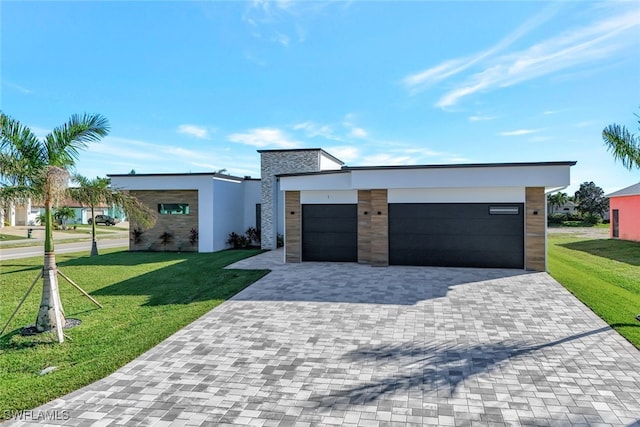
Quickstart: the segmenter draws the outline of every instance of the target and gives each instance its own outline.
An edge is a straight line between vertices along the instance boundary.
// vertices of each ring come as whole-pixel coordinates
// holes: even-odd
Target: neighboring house
[[[610,203],[610,236],[613,238],[618,238],[623,240],[640,241],[640,182],[615,192],[608,195]]]
[[[578,212],[577,207],[578,205],[572,201],[568,201],[559,207],[557,206],[553,206],[549,205],[548,210],[548,214],[552,214],[561,213],[569,215],[577,214]]]
[[[21,203],[19,202],[10,202],[0,207],[0,227],[9,226],[21,226],[34,225],[40,212],[39,208],[35,206],[32,206],[31,200],[29,199]]]
[[[376,266],[397,265],[416,265],[513,268],[546,271],[546,193],[568,187],[570,168],[575,162],[360,167],[348,167],[321,148],[291,150],[261,150],[261,181],[215,174],[187,174],[109,175],[114,186],[129,191],[154,209],[160,210],[166,204],[178,207],[188,206],[188,214],[160,215],[156,225],[142,234],[149,239],[129,244],[131,249],[158,249],[158,240],[165,231],[174,237],[171,250],[186,244],[189,229],[197,226],[199,233],[198,251],[207,252],[225,249],[229,232],[241,233],[251,225],[262,229],[262,249],[275,249],[278,234],[284,235],[286,262],[318,261],[360,262]]]

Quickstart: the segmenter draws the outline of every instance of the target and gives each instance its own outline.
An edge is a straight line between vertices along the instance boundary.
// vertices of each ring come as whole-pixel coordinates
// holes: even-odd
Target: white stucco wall
[[[261,196],[261,181],[257,180],[248,180],[243,182],[244,204],[244,217],[243,219],[244,223],[243,230],[256,226],[256,204],[261,204],[262,197]]]
[[[228,180],[216,178],[213,181],[213,251],[225,250],[228,247],[226,243],[229,233],[234,232],[240,234],[244,233],[244,194],[242,182]]]
[[[538,166],[508,166],[486,167],[437,168],[407,169],[353,170],[351,179],[353,188],[450,188],[476,187],[509,187],[513,186],[522,187],[551,187],[569,185],[570,181],[569,173],[570,167],[565,165],[540,165]]]
[[[328,156],[322,152],[320,152],[320,170],[331,170],[340,169],[342,166],[342,164],[336,161]]]
[[[300,195],[301,199],[301,204],[357,204],[358,195],[357,190],[312,190],[310,191],[301,191]]]
[[[407,189],[388,189],[388,203],[504,203],[525,203],[525,187],[490,187],[488,188],[457,188]]]

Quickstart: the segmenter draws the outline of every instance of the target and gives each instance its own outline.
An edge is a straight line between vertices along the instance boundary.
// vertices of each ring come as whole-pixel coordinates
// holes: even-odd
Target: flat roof
[[[297,176],[314,175],[338,173],[345,173],[351,171],[401,170],[418,169],[444,169],[477,168],[519,167],[555,166],[573,166],[578,162],[574,161],[555,161],[551,162],[527,162],[505,163],[483,163],[461,164],[442,164],[420,165],[406,165],[384,166],[344,166],[339,170],[327,170],[315,172],[290,173],[277,175],[278,177]]]
[[[321,148],[301,148],[297,149],[275,149],[257,150],[258,153],[281,152],[291,152],[312,151],[318,151],[335,161],[341,165],[344,165],[345,163],[328,152]]]
[[[203,176],[207,176],[219,178],[229,179],[242,181],[252,179],[254,178],[248,178],[210,172],[197,172],[195,173],[167,173],[133,174],[107,174],[108,177],[167,177],[171,176],[180,177]]]

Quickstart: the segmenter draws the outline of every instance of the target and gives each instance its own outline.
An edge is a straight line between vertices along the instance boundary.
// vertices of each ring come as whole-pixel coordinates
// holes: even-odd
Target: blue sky
[[[638,133],[636,113],[640,113],[640,2],[457,2],[412,1],[400,2],[217,1],[179,2],[149,1],[67,2],[2,1],[1,6],[1,109],[43,135],[74,113],[101,113],[111,121],[111,135],[81,153],[76,170],[87,177],[121,173],[201,172],[226,169],[230,174],[259,176],[259,149],[321,147],[351,165],[379,165],[576,160],[569,192],[575,191],[581,181],[593,181],[609,192],[640,181],[640,170],[630,172],[614,161],[603,144],[600,131],[608,124],[619,123]]]

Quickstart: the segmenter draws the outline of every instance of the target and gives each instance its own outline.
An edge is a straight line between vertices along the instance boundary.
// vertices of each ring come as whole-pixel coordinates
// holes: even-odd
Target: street
[[[42,244],[37,246],[10,248],[12,247],[4,247],[0,248],[0,261],[38,256],[43,256],[44,252],[44,245]],[[66,253],[86,251],[88,255],[91,248],[91,240],[86,241],[70,243],[57,243],[55,246],[55,253]],[[127,247],[129,243],[129,238],[120,238],[118,239],[107,239],[98,241],[98,250],[119,247]]]

